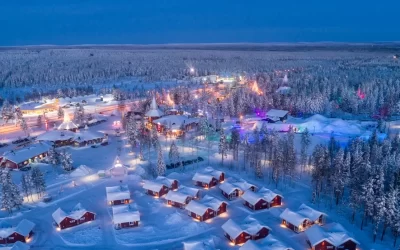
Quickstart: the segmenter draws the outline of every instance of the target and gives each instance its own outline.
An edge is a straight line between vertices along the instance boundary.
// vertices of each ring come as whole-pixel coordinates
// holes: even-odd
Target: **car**
[[[95,145],[91,145],[91,148],[98,148],[100,146],[97,144],[93,144]]]
[[[50,202],[51,200],[52,202],[52,196],[47,194],[43,196],[42,201],[46,203]]]
[[[9,144],[6,143],[0,143],[0,148],[5,147]]]
[[[205,160],[201,157],[198,157],[198,161],[203,161]]]
[[[109,142],[107,141],[105,141],[100,144],[103,146],[105,146],[109,144]]]
[[[32,167],[28,165],[29,166],[25,166],[21,168],[20,167],[20,171],[29,171]]]

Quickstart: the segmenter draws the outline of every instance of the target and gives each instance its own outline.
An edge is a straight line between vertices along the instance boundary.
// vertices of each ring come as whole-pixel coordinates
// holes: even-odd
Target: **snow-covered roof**
[[[193,201],[195,200],[190,201],[188,205],[186,206],[186,210],[187,210],[194,213],[199,215],[203,215],[207,210],[209,208],[215,211],[217,211],[219,207],[220,207],[222,203],[227,203],[211,196],[206,195],[199,201]]]
[[[57,129],[60,130],[67,130],[76,129],[79,127],[76,124],[71,121],[65,121],[63,122],[59,125]]]
[[[349,235],[349,233],[345,230],[343,226],[338,223],[332,223],[328,224],[323,227],[316,225],[311,226],[310,228],[305,231],[306,235],[312,246],[315,246],[325,240],[337,247],[350,240],[356,243],[357,244],[359,244],[359,242]]]
[[[229,195],[230,194],[236,189],[238,190],[242,190],[240,188],[228,182],[225,182],[219,185],[219,187],[220,189]]]
[[[273,250],[294,250],[293,248],[289,247],[285,244],[275,238],[270,234],[268,236],[262,239],[256,241],[252,240],[247,241],[247,242],[240,247],[239,250],[266,250],[264,249]]]
[[[15,232],[15,227],[3,227],[1,228],[0,229],[0,237],[2,238],[6,238]]]
[[[170,200],[174,202],[179,202],[177,203],[185,204],[188,197],[191,197],[187,194],[185,194],[178,191],[169,191],[165,197],[166,200]]]
[[[231,219],[226,222],[226,223],[222,225],[222,229],[232,237],[235,238],[239,236],[242,232],[245,232],[251,235],[256,235],[262,228],[266,228],[270,231],[271,229],[267,226],[260,224],[259,221],[254,218],[250,216],[248,216],[240,223],[235,222]]]
[[[30,246],[20,241],[15,242],[12,246],[10,246],[0,247],[0,250],[29,250],[30,248]]]
[[[110,201],[121,200],[130,199],[130,192],[127,185],[122,185],[118,186],[106,187],[106,193],[108,203]]]
[[[115,224],[119,224],[129,222],[140,221],[140,214],[138,211],[131,209],[133,208],[129,205],[119,205],[121,206],[116,206],[112,207],[113,217],[113,223]]]
[[[75,134],[74,140],[77,141],[81,142],[82,141],[86,141],[98,139],[104,138],[104,134],[103,133],[92,131],[86,130]]]
[[[57,223],[58,224],[62,221],[67,217],[75,220],[79,219],[87,212],[89,212],[86,209],[85,210],[79,202],[70,212],[71,213],[67,213],[60,208],[57,209],[52,215],[53,218]]]
[[[296,212],[304,216],[309,218],[313,221],[314,221],[318,220],[321,215],[325,215],[325,214],[310,207],[304,204],[302,204]]]
[[[196,197],[199,193],[199,189],[195,188],[188,187],[181,185],[178,190],[181,193],[189,195],[191,197]]]
[[[291,210],[287,208],[280,214],[280,218],[286,221],[295,226],[297,226],[301,225],[304,221],[305,220],[310,220],[311,222],[311,219],[307,217]]]
[[[153,122],[161,125],[165,125],[167,128],[174,129],[180,129],[182,125],[187,124],[196,123],[200,122],[198,118],[189,118],[188,116],[182,115],[168,115],[155,120]]]
[[[182,250],[216,250],[214,241],[212,240],[214,239],[210,239],[206,241],[184,242],[183,241],[184,249]]]
[[[150,110],[147,112],[146,112],[145,116],[150,117],[160,117],[164,115],[164,113],[160,110],[159,110],[154,96],[153,98],[150,106]]]
[[[196,173],[195,174],[192,179],[194,181],[196,181],[204,183],[210,183],[211,181],[214,177],[214,176],[208,174]]]
[[[144,181],[144,183],[143,188],[147,190],[150,190],[154,192],[160,192],[160,191],[165,185],[165,184],[157,182],[149,181],[148,180]]]
[[[28,236],[31,231],[32,231],[36,224],[28,220],[24,219],[17,225],[15,232],[16,232],[23,236]]]
[[[171,187],[171,184],[172,186],[174,182],[178,180],[174,179],[173,179],[162,176],[158,176],[156,179],[156,182],[162,183],[163,184],[167,186],[167,187]]]
[[[216,170],[213,168],[209,166],[210,167],[206,167],[203,171],[203,173],[212,175],[213,176],[217,179],[219,180],[220,176],[224,173],[222,171]]]
[[[39,142],[41,143],[38,143],[32,144],[17,150],[9,151],[3,154],[3,157],[17,164],[18,164],[27,160],[43,153],[48,152],[51,147],[51,146],[45,143]]]
[[[18,107],[22,110],[32,110],[45,108],[54,106],[57,103],[55,102],[47,102],[49,103],[43,102],[27,102],[22,104]]]
[[[257,186],[253,184],[249,183],[246,181],[242,179],[236,182],[234,182],[231,184],[238,187],[243,191],[245,191],[253,187],[256,188],[257,188]]]
[[[272,118],[277,117],[281,118],[288,114],[288,111],[284,110],[273,109],[269,110],[266,114],[267,117]]]
[[[281,195],[277,194],[270,190],[263,187],[258,192],[254,192],[250,190],[247,191],[241,196],[244,200],[253,205],[257,203],[260,199],[262,199],[268,202],[270,202],[278,195],[282,197]]]
[[[53,142],[58,141],[63,141],[72,139],[75,137],[75,133],[70,131],[66,131],[52,130],[38,136],[37,139],[39,141],[49,141]]]

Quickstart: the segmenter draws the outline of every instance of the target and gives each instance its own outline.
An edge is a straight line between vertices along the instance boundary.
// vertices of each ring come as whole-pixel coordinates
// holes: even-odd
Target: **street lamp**
[[[196,70],[192,67],[190,67],[190,73],[194,73],[195,71]]]

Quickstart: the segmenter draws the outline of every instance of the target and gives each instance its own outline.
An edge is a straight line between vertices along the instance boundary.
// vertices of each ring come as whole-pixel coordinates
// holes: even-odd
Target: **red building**
[[[249,207],[250,209],[255,210],[265,209],[273,207],[282,205],[282,196],[273,192],[270,190],[265,188],[261,188],[258,192],[254,192],[250,190],[247,191],[241,196],[244,201],[244,205]]]
[[[186,207],[187,212],[188,210],[188,215],[200,221],[204,221],[210,219],[219,215],[226,212],[226,209],[227,203],[223,201],[221,201],[213,197],[206,195],[204,198],[198,201],[193,200],[189,202],[189,203]]]
[[[143,188],[147,194],[157,197],[160,197],[168,193],[169,189],[167,186],[161,183],[157,182],[149,181],[148,180],[144,182]]]
[[[217,179],[213,176],[208,174],[196,173],[195,174],[192,179],[194,181],[195,185],[200,186],[206,188],[210,188],[217,185],[218,183],[218,179]]]
[[[337,223],[331,223],[321,227],[322,226],[315,225],[311,226],[305,233],[307,237],[307,242],[312,250],[340,250],[344,249],[349,250],[356,250],[359,243],[351,236],[349,232],[344,229],[343,226]]]
[[[110,205],[114,205],[129,204],[130,202],[130,193],[129,189],[127,185],[120,185],[122,186],[118,186],[106,187],[106,189],[107,203]]]
[[[12,169],[18,169],[27,165],[32,162],[35,162],[42,159],[46,157],[51,147],[47,144],[43,143],[35,143],[21,148],[4,153],[0,158],[0,166]]]
[[[80,203],[78,203],[71,211],[70,213],[67,213],[60,208],[57,209],[52,215],[53,218],[56,224],[58,229],[64,229],[72,227],[88,222],[95,220],[95,213],[88,211],[83,208],[82,207]]]
[[[254,192],[256,190],[256,186],[248,183],[244,181],[240,181],[238,182],[232,182],[234,183],[225,182],[221,184],[220,184],[219,188],[220,188],[222,193],[227,199],[231,200],[237,197],[238,197],[242,196],[245,191],[250,190]]]
[[[139,225],[140,219],[140,214],[138,211],[131,209],[133,208],[129,205],[123,205],[119,206],[116,206],[112,207],[113,217],[113,223],[115,228],[118,229],[124,228],[135,227]]]
[[[196,200],[200,198],[200,190],[196,188],[187,187],[182,185],[181,185],[178,190],[181,193],[189,195],[191,198]]]
[[[242,244],[250,240],[256,240],[264,238],[268,235],[271,230],[269,227],[260,224],[257,220],[250,216],[247,216],[243,222],[239,224],[231,219],[222,225],[222,229],[224,230],[226,236],[232,243],[237,244]]]
[[[33,234],[33,229],[35,226],[35,224],[29,220],[23,219],[16,227],[12,227],[11,225],[2,224],[0,230],[0,244],[11,244],[17,242],[29,242]]]
[[[166,200],[168,205],[174,206],[182,209],[194,198],[190,196],[190,195],[182,193],[178,191],[169,191],[165,197],[165,201]]]
[[[167,186],[170,190],[174,190],[178,189],[178,184],[179,186],[178,180],[169,178],[162,176],[158,176],[155,181],[163,184]]]
[[[216,170],[211,167],[206,167],[203,172],[204,174],[208,174],[211,175],[218,180],[218,182],[222,183],[222,181],[223,183],[225,179],[225,175],[224,172],[217,170]]]
[[[302,204],[297,211],[292,211],[286,208],[281,214],[280,217],[282,220],[282,225],[283,225],[297,233],[302,232],[306,230],[314,224],[321,225],[323,224],[326,215],[323,213],[303,204]]]

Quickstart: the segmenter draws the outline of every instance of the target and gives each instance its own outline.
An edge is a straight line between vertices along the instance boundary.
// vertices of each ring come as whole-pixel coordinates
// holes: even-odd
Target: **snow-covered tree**
[[[48,162],[54,167],[57,167],[61,162],[61,156],[59,152],[53,147],[49,149],[47,157]]]
[[[84,124],[86,119],[85,117],[85,113],[84,106],[80,104],[79,103],[75,109],[74,114],[74,122],[77,124],[82,125]]]
[[[3,169],[1,172],[1,207],[8,211],[10,213],[12,213],[12,210],[15,208],[19,209],[23,202],[23,199],[21,195],[17,185],[12,181],[10,171],[7,169]]]
[[[226,136],[223,129],[221,129],[220,132],[220,138],[219,145],[218,150],[219,148],[219,154],[221,154],[221,163],[223,166],[224,160],[224,159],[227,155],[228,146],[227,143]]]
[[[386,230],[388,227],[394,225],[392,224],[396,222],[396,217],[399,213],[400,212],[398,207],[399,199],[399,193],[397,189],[393,188],[392,188],[385,194],[384,203],[385,203],[383,213],[383,228],[381,237],[381,241],[383,240]]]
[[[31,178],[33,185],[34,188],[39,197],[43,194],[46,188],[46,184],[43,173],[42,172],[38,167],[33,167],[31,173]]]
[[[60,151],[60,162],[62,166],[65,171],[71,171],[73,166],[73,162],[71,154],[65,150],[64,149],[61,153]]]
[[[156,174],[159,176],[164,176],[166,172],[166,164],[165,166],[162,150],[161,145],[158,144],[157,149],[158,152],[157,159]]]
[[[174,140],[171,144],[169,152],[169,158],[171,163],[175,163],[179,162],[180,157],[178,148],[175,143],[175,142]]]
[[[27,198],[32,197],[33,189],[34,188],[33,185],[31,178],[32,177],[28,174],[22,174],[21,177],[21,187],[23,192]]]
[[[300,156],[300,160],[302,171],[304,170],[305,166],[307,163],[307,159],[308,155],[307,153],[309,146],[311,142],[310,137],[310,135],[307,128],[306,127],[304,131],[301,135],[301,145]]]
[[[28,124],[27,124],[25,119],[23,118],[21,121],[20,126],[23,131],[24,131],[25,135],[29,136],[29,129]]]
[[[64,111],[62,107],[59,107],[58,110],[57,115],[59,119],[64,117]]]

